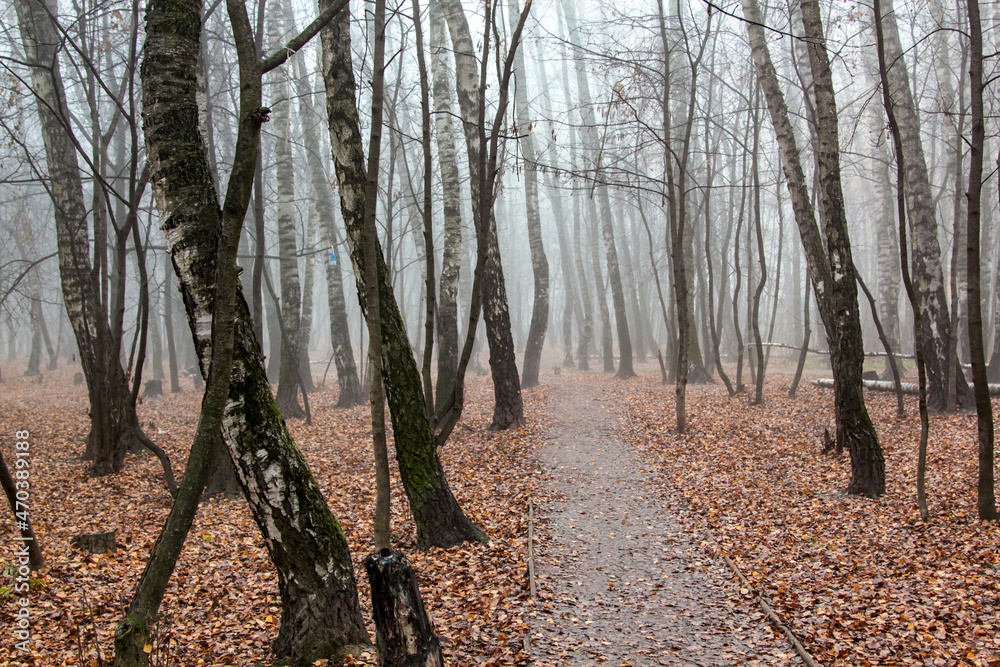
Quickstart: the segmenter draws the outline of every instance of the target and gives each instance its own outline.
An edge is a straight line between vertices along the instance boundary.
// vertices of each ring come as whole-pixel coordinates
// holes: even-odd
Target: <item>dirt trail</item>
[[[548,437],[551,443],[540,450],[548,488],[564,497],[543,507],[539,514],[547,523],[548,535],[539,547],[536,566],[540,600],[531,639],[535,666],[612,664],[639,667],[663,665],[725,666],[767,664],[802,664],[747,601],[740,601],[738,587],[723,562],[713,559],[701,544],[704,538],[686,522],[681,505],[620,437],[622,408],[608,381],[592,376],[570,377],[553,386]]]

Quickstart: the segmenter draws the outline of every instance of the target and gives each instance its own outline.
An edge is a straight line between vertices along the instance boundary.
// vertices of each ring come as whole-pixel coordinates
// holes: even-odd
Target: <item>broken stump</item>
[[[379,667],[444,667],[440,644],[424,608],[415,575],[404,554],[387,548],[366,557],[365,566],[371,586],[373,612],[376,626],[376,641]]]
[[[84,384],[84,376],[82,372],[76,372],[74,376],[74,385],[77,386]]]
[[[164,394],[161,380],[150,380],[145,383],[144,398],[149,398],[163,396]]]
[[[93,553],[104,553],[110,551],[117,551],[117,547],[114,530],[109,532],[96,532],[85,534],[77,535],[71,538],[70,542],[72,546]]]

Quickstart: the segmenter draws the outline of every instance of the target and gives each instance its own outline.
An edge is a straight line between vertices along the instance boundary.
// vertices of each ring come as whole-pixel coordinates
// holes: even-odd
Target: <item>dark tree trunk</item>
[[[759,116],[759,108],[755,103],[753,114],[753,147],[751,151],[752,187],[754,226],[760,275],[753,296],[750,323],[754,338],[755,350],[754,358],[756,362],[754,405],[763,405],[764,363],[764,356],[759,318],[761,297],[767,280],[767,271],[762,228],[760,198],[760,176],[758,155],[760,127]],[[759,100],[759,95],[755,92],[755,101]]]
[[[978,429],[978,461],[977,504],[979,519],[994,521],[1000,519],[996,505],[994,471],[994,430],[993,411],[986,374],[985,353],[983,339],[981,286],[980,227],[983,166],[983,152],[985,139],[982,25],[978,0],[967,0],[970,29],[970,73],[972,125],[968,203],[967,249],[969,328],[969,347],[971,356]]]
[[[433,626],[424,608],[416,577],[405,556],[401,552],[383,549],[377,553],[369,555],[364,562],[371,586],[373,610],[376,627],[376,642],[380,667],[443,667],[444,663],[440,643],[434,632]]]
[[[30,503],[18,499],[18,492],[22,492],[22,498],[26,497],[30,498],[30,489],[27,470],[30,466],[30,460],[28,456],[27,431],[16,431],[14,467],[19,480],[13,478],[4,459],[2,451],[0,451],[0,482],[15,520],[20,537],[13,538],[20,543],[19,548],[13,554],[19,558],[13,561],[14,566],[27,565],[33,571],[39,570],[44,563],[44,558],[30,521]],[[24,475],[26,479],[19,479]]]

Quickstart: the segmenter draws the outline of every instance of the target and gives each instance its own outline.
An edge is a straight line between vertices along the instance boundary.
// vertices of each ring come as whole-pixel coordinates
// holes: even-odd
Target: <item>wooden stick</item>
[[[756,600],[761,609],[770,620],[781,629],[797,653],[808,667],[821,667],[806,650],[788,627],[772,609],[766,600],[760,595],[734,562],[726,554],[721,553],[727,565],[738,577],[742,585],[748,589],[756,596]]]
[[[529,497],[528,502],[529,515],[528,528],[528,571],[530,600],[536,600],[536,586],[534,573],[533,556],[533,506],[532,501]]]

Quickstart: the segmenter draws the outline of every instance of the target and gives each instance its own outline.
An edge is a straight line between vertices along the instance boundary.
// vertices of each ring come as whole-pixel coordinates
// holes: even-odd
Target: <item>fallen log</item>
[[[863,380],[863,384],[865,388],[877,391],[895,392],[895,388],[894,383],[890,381],[870,380]],[[917,383],[909,382],[900,382],[903,393],[914,395],[918,394],[918,388]],[[813,381],[814,385],[821,388],[833,389],[834,385],[834,380],[830,378],[820,378]],[[1000,384],[989,384],[990,396],[1000,396]]]

